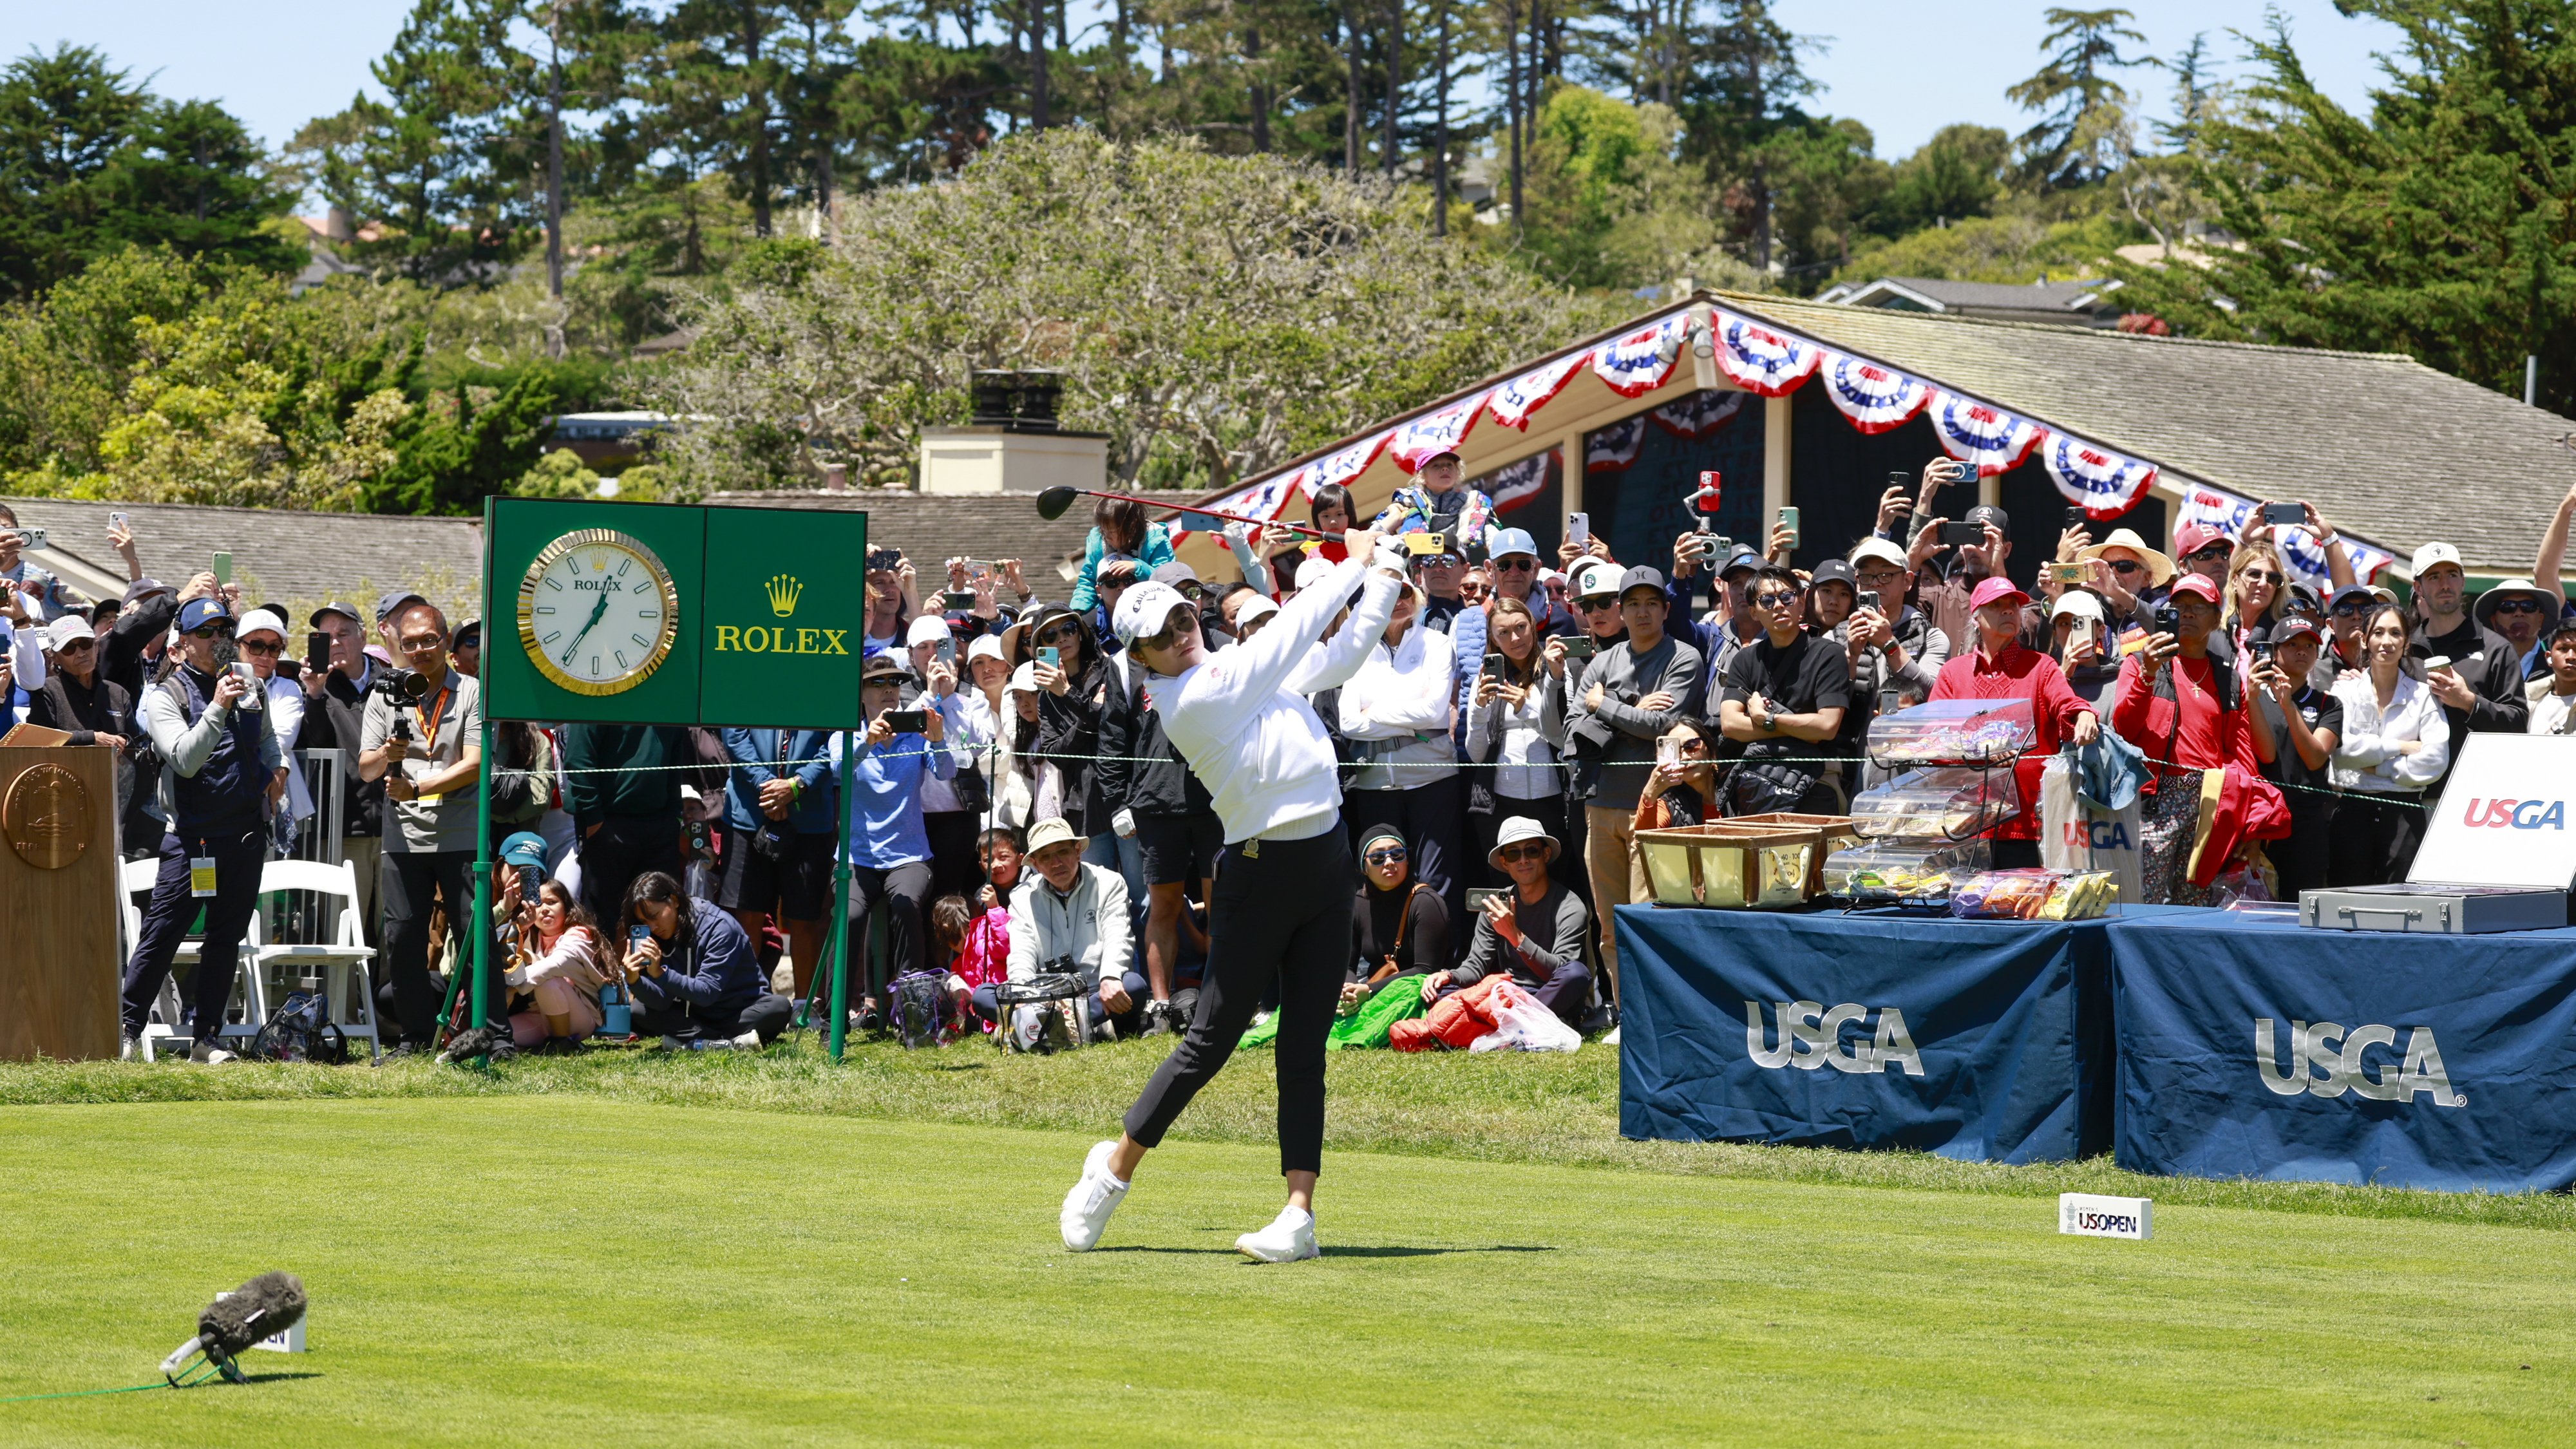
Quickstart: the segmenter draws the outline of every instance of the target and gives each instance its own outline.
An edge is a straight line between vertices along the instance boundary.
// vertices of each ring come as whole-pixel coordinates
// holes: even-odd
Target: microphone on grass
[[[239,1383],[243,1376],[232,1360],[259,1341],[285,1332],[304,1317],[308,1303],[301,1280],[289,1273],[274,1271],[255,1277],[230,1294],[220,1296],[199,1315],[197,1335],[180,1345],[161,1365],[165,1378],[177,1386],[187,1359],[198,1352],[227,1379]]]

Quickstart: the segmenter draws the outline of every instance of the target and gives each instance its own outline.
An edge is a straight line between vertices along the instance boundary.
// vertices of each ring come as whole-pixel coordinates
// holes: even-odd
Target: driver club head
[[[1041,518],[1050,521],[1060,518],[1070,507],[1078,495],[1079,489],[1067,486],[1055,486],[1043,490],[1037,495],[1036,509]]]

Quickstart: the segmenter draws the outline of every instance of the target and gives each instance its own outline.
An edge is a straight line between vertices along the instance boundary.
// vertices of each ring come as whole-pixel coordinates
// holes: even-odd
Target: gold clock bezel
[[[518,590],[517,623],[524,657],[548,681],[565,690],[590,697],[615,695],[632,689],[651,677],[675,645],[679,627],[679,602],[672,574],[649,545],[619,530],[594,528],[570,531],[544,546],[529,565]],[[613,679],[593,682],[563,672],[536,641],[533,612],[539,580],[552,563],[579,549],[597,544],[620,548],[640,558],[650,570],[659,592],[663,611],[662,629],[653,648],[642,662]]]

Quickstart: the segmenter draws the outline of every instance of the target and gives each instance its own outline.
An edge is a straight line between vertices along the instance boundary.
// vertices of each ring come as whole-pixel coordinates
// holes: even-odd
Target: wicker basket
[[[1825,894],[1823,882],[1823,862],[1835,852],[1864,843],[1853,817],[1777,812],[1767,812],[1733,818],[1724,823],[1782,828],[1800,828],[1816,831],[1817,847],[1813,855],[1807,890],[1811,898]]]
[[[1813,827],[1781,827],[1734,820],[1692,827],[1635,832],[1658,905],[1731,909],[1796,907],[1808,900],[1818,876],[1820,831]]]

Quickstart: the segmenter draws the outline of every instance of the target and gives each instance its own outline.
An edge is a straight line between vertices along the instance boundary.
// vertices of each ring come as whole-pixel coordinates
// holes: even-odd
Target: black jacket
[[[139,736],[130,692],[101,673],[93,673],[91,683],[85,687],[59,670],[50,672],[42,688],[31,696],[27,716],[29,723],[69,732],[71,745],[92,745],[98,732],[119,735],[130,742]]]
[[[688,730],[677,726],[570,724],[560,734],[567,777],[567,805],[583,830],[610,817],[649,819],[677,826],[684,771],[659,767],[692,765],[699,760]]]
[[[346,791],[343,807],[343,834],[347,837],[377,838],[383,835],[385,780],[362,781],[357,768],[362,742],[366,691],[337,670],[326,672],[319,708],[308,707],[300,744],[305,748],[329,748],[341,751]],[[367,677],[371,679],[387,666],[371,660]]]
[[[1038,750],[1062,771],[1068,823],[1079,834],[1089,834],[1107,827],[1109,813],[1117,804],[1104,802],[1098,793],[1096,758],[1100,752],[1100,727],[1106,696],[1116,691],[1119,678],[1116,664],[1095,651],[1090,667],[1070,683],[1063,697],[1046,690],[1038,694],[1040,712]]]
[[[1100,799],[1111,813],[1124,806],[1139,816],[1213,816],[1212,797],[1165,735],[1160,714],[1146,705],[1145,688],[1151,673],[1139,664],[1133,668],[1134,683],[1122,691],[1112,673],[1110,697],[1103,707],[1098,737],[1100,758],[1093,781]],[[1130,757],[1155,761],[1144,764],[1127,763]]]

